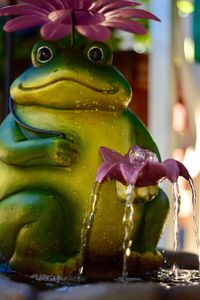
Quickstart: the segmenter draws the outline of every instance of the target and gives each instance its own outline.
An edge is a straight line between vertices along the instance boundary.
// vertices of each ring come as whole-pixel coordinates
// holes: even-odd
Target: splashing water
[[[153,279],[153,280],[158,281],[163,285],[164,285],[168,288],[172,286],[189,285],[195,285],[199,284],[200,280],[200,275],[198,270],[193,270],[179,269],[178,276],[176,277],[173,271],[174,270],[164,269],[161,268],[154,278]]]
[[[132,239],[133,221],[134,209],[133,205],[134,197],[134,186],[128,185],[126,193],[126,202],[124,211],[123,222],[125,229],[123,244],[123,259],[122,282],[126,282],[128,275],[128,270],[127,259],[131,253]],[[79,281],[81,281],[84,269],[84,260],[88,245],[95,214],[97,209],[98,202],[100,197],[100,191],[102,185],[95,181],[92,191],[90,201],[90,206],[84,221],[83,227],[81,233],[81,257],[82,261],[78,273]]]
[[[84,220],[83,227],[81,233],[81,250],[80,250],[82,262],[78,273],[80,281],[82,276],[83,275],[84,267],[84,260],[87,248],[88,248],[89,240],[93,223],[94,222],[94,218],[97,207],[98,202],[100,197],[100,192],[101,186],[102,185],[97,182],[95,182],[93,187],[92,190],[90,201],[90,206],[86,216]]]
[[[173,189],[174,207],[174,238],[173,249],[176,254],[178,248],[179,230],[178,217],[180,209],[181,199],[178,183],[176,181],[173,185]],[[193,217],[192,215],[193,219],[195,238],[198,252],[199,262],[199,268],[198,272],[200,276],[200,245],[199,232],[199,228],[197,224],[196,208],[197,198],[193,181],[190,177],[189,182],[192,193]],[[172,273],[174,277],[174,280],[181,280],[182,276],[180,271],[175,263],[174,263],[172,267]]]
[[[128,272],[127,259],[130,255],[131,254],[132,238],[133,223],[134,207],[133,208],[134,195],[133,190],[134,192],[134,186],[130,185],[127,187],[126,194],[126,201],[125,206],[123,219],[123,223],[125,227],[125,231],[123,243],[123,263],[122,278],[123,282],[126,282],[128,276]]]
[[[193,213],[193,218],[194,228],[196,243],[198,252],[199,262],[199,273],[200,271],[200,246],[199,231],[199,227],[197,225],[196,208],[197,199],[196,192],[193,181],[192,179],[189,179],[189,183],[192,191],[192,197]]]
[[[123,184],[127,184],[128,186],[126,190],[126,200],[123,219],[124,228],[123,251],[122,282],[127,282],[128,278],[128,258],[130,257],[131,253],[133,227],[134,207],[134,190],[135,184],[138,180],[148,185],[148,182],[158,184],[161,179],[168,179],[173,185],[174,213],[174,236],[173,249],[176,254],[179,247],[178,239],[179,237],[179,225],[178,221],[181,199],[178,182],[178,177],[181,176],[188,180],[192,191],[193,215],[194,227],[196,242],[200,256],[200,247],[199,230],[197,224],[196,212],[195,208],[196,202],[196,194],[193,182],[187,170],[184,165],[177,161],[172,159],[165,160],[163,163],[159,163],[155,154],[148,150],[142,149],[135,145],[125,156],[123,156],[111,149],[105,147],[101,147],[101,155],[104,161],[100,166],[97,172],[96,178],[96,182],[93,187],[90,202],[90,207],[84,220],[84,224],[81,233],[81,257],[82,261],[79,270],[79,275],[80,279],[83,274],[84,268],[84,260],[88,246],[95,214],[99,200],[101,184],[105,181],[113,179],[120,181]],[[171,271],[175,280],[179,280],[181,273],[176,264],[174,263]],[[147,174],[150,178],[150,181],[145,182]],[[199,273],[200,271],[200,257],[199,259]],[[149,173],[144,172],[148,168]]]
[[[180,194],[179,187],[177,182],[176,181],[173,185],[173,189],[174,207],[174,234],[173,249],[176,254],[178,247],[179,232],[178,215],[179,215],[181,199]],[[178,268],[176,264],[174,263],[172,267],[173,273],[176,279],[177,277],[178,279]]]

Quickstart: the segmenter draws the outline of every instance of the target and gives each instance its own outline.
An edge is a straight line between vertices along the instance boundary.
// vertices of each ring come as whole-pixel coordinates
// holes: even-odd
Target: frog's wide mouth
[[[38,90],[38,91],[49,87],[54,85],[58,83],[67,83],[71,84],[74,83],[98,93],[109,94],[115,94],[117,93],[119,89],[113,84],[111,82],[110,87],[111,88],[104,88],[96,87],[81,81],[70,78],[58,78],[60,79],[53,80],[49,82],[32,86],[27,86],[21,82],[18,87],[20,90],[25,91],[34,91]]]

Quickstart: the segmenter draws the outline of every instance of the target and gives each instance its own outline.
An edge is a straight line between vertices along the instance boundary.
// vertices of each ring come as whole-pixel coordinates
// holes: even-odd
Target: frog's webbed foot
[[[158,185],[148,185],[150,186],[140,187],[135,187],[133,192],[134,202],[135,203],[146,202],[150,201],[154,199],[158,193]],[[117,194],[120,200],[124,202],[126,201],[126,194],[127,186],[124,185],[117,181],[116,184],[116,186]]]
[[[75,259],[76,255],[68,254],[75,251],[67,246],[66,240],[69,238],[66,231],[66,225],[67,221],[64,214],[64,210],[62,204],[62,199],[53,193],[45,191],[30,190],[26,190],[10,196],[0,202],[0,251],[6,259],[11,267],[16,270],[28,274],[49,274],[58,275],[71,274],[77,271],[77,267],[81,260]],[[73,259],[67,257],[69,257],[75,258]]]
[[[133,250],[128,258],[127,264],[128,266],[128,271],[130,275],[139,274],[158,269],[162,266],[164,262],[164,258],[163,257],[159,251],[149,252],[148,251],[141,253],[134,251]]]

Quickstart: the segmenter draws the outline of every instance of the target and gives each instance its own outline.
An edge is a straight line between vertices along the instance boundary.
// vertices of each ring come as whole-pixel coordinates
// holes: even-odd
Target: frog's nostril
[[[53,72],[56,73],[54,72],[58,72],[58,69],[55,69]]]

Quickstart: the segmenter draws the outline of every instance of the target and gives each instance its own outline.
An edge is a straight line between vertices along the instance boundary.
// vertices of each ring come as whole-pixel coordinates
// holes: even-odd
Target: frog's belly
[[[91,191],[97,169],[101,162],[101,158],[99,154],[99,148],[104,145],[122,153],[126,153],[132,144],[131,135],[131,127],[126,118],[121,113],[93,112],[76,112],[56,111],[33,107],[27,108],[21,107],[17,114],[24,116],[23,121],[34,127],[51,130],[62,131],[67,135],[70,131],[78,136],[80,147],[79,158],[70,169],[46,167],[38,167],[18,168],[1,164],[0,169],[2,169],[4,174],[3,185],[5,188],[1,193],[6,190],[6,193],[13,194],[19,190],[28,189],[46,189],[58,193],[61,197],[65,207],[67,227],[72,223],[75,231],[72,235],[80,241],[80,230],[82,226],[83,219],[89,206]],[[114,182],[108,182],[103,186],[97,212],[95,218],[94,225],[91,237],[91,248],[96,252],[103,254],[105,249],[101,246],[106,244],[106,253],[112,252],[114,248],[118,251],[121,244],[123,233],[122,220],[124,204],[117,198],[115,184]]]

